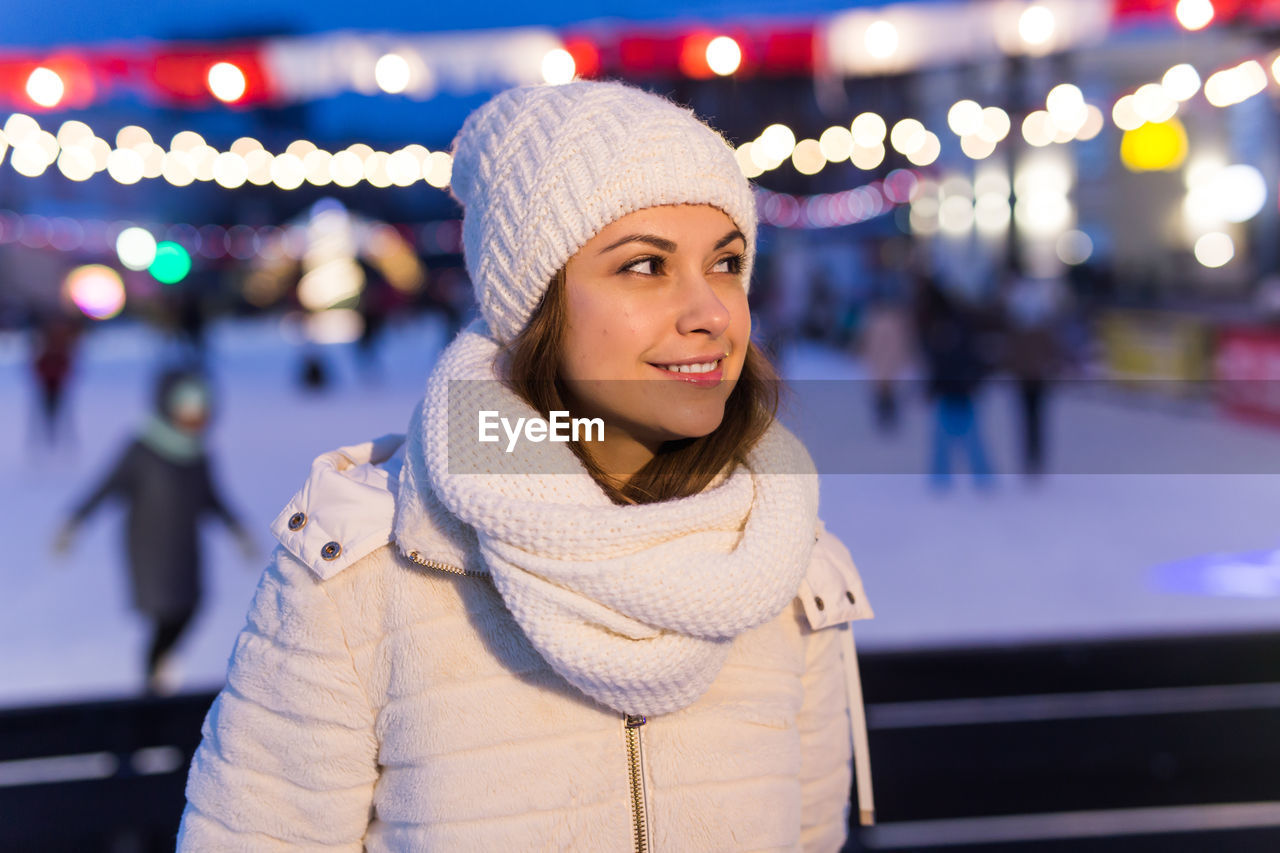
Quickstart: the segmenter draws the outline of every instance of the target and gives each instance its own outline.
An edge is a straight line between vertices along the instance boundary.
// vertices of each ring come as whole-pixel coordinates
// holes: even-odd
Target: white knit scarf
[[[776,421],[740,466],[700,494],[653,504],[621,506],[612,502],[565,443],[538,444],[539,469],[575,473],[529,473],[530,456],[508,455],[457,431],[457,416],[479,406],[493,408],[495,397],[504,414],[539,414],[495,378],[496,343],[479,321],[461,333],[443,353],[431,375],[418,420],[409,436],[401,490],[429,507],[436,500],[474,531],[480,552],[497,590],[532,644],[560,675],[591,698],[620,712],[654,715],[678,710],[695,702],[717,677],[736,635],[772,620],[794,599],[814,545],[819,486],[812,461],[800,441]],[[453,447],[449,446],[451,406],[455,417]]]

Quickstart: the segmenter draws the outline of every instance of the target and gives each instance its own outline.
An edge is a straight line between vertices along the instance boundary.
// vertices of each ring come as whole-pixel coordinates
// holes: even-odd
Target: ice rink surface
[[[876,433],[857,362],[847,354],[805,344],[784,352],[780,367],[797,389],[797,413],[789,421],[809,445],[822,472],[822,517],[851,549],[877,617],[856,627],[860,649],[873,650],[1264,629],[1280,627],[1280,429],[1236,422],[1203,407],[1146,404],[1095,388],[1064,388],[1049,404],[1050,474],[1033,483],[1016,476],[1014,401],[1005,386],[992,387],[982,396],[983,431],[998,474],[992,489],[978,489],[961,469],[948,491],[934,489],[923,472],[932,424],[919,393],[906,400],[902,429],[888,438]],[[75,442],[50,451],[31,439],[31,389],[23,338],[0,338],[0,480],[3,484],[0,637],[0,706],[131,695],[140,689],[145,625],[129,608],[121,544],[121,512],[107,507],[88,523],[67,559],[54,558],[48,547],[65,511],[102,473],[142,420],[156,366],[172,346],[152,331],[122,324],[97,330],[85,342],[69,394]],[[326,351],[336,379],[327,393],[307,395],[298,386],[300,354],[270,319],[219,323],[210,332],[210,358],[221,404],[210,443],[223,493],[258,539],[261,554],[249,563],[214,521],[207,526],[204,606],[179,650],[183,690],[219,687],[230,651],[274,539],[266,527],[306,477],[312,458],[326,450],[403,430],[443,340],[443,326],[428,319],[391,327],[381,346],[379,379],[367,378],[348,346]],[[849,447],[874,450],[878,474],[840,459]],[[836,379],[848,387],[845,406],[831,403]]]

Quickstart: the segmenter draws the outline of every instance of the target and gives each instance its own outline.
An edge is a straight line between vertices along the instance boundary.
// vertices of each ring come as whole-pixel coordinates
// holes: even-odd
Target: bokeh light
[[[401,55],[394,53],[388,53],[377,60],[374,71],[375,80],[380,89],[389,94],[401,94],[408,88],[411,77],[411,68],[407,60]]]
[[[210,92],[218,99],[226,103],[234,103],[243,97],[247,89],[247,80],[242,70],[235,64],[228,62],[219,62],[211,66],[207,75],[207,82]]]
[[[1211,0],[1178,0],[1175,10],[1175,15],[1180,25],[1184,28],[1191,31],[1200,30],[1213,21],[1215,10]]]
[[[60,75],[51,69],[42,66],[34,69],[28,77],[26,83],[25,90],[29,98],[38,105],[47,108],[52,108],[58,105],[65,93],[65,85]]]
[[[155,260],[157,249],[157,242],[154,237],[147,229],[137,226],[131,226],[123,230],[117,238],[115,246],[120,263],[128,269],[138,271],[147,269]]]
[[[1171,170],[1180,167],[1187,156],[1188,146],[1187,134],[1181,123],[1176,117],[1161,123],[1148,122],[1133,130],[1126,131],[1121,142],[1120,155],[1122,163],[1131,171],[1138,172]]]
[[[118,315],[125,305],[126,297],[125,289],[119,274],[111,268],[103,265],[93,264],[75,268],[67,276],[64,283],[64,291],[68,297],[85,316],[95,320],[106,320]]]
[[[155,257],[148,270],[152,277],[164,284],[175,284],[183,280],[191,270],[192,263],[190,255],[181,245],[171,241],[164,241],[157,244]]]
[[[546,83],[554,85],[566,84],[572,81],[576,72],[575,60],[569,52],[561,48],[556,48],[547,52],[542,61],[541,66],[542,77]]]
[[[887,20],[877,20],[867,28],[864,38],[864,45],[868,54],[876,59],[883,60],[891,58],[897,51],[899,46],[899,34],[897,28]]]
[[[740,66],[742,58],[741,48],[735,40],[727,36],[718,36],[708,43],[705,53],[707,65],[716,75],[727,76],[737,71]]]
[[[1208,268],[1218,268],[1224,266],[1234,258],[1235,250],[1234,242],[1228,234],[1221,232],[1211,232],[1201,236],[1196,242],[1194,248],[1194,256],[1199,263]]]

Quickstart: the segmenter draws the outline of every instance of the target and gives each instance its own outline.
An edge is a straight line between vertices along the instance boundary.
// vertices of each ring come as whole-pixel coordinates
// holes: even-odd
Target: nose
[[[677,319],[677,329],[682,335],[703,332],[715,339],[725,332],[730,322],[730,313],[728,308],[720,298],[705,275],[700,272],[686,275],[678,291],[680,303]]]

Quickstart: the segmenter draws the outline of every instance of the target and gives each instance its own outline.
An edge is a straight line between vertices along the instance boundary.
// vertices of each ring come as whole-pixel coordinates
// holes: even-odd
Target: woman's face
[[[648,208],[620,218],[602,230],[568,261],[565,270],[567,322],[561,358],[561,372],[575,417],[601,417],[605,426],[604,441],[585,444],[610,473],[631,474],[651,458],[664,441],[707,435],[721,423],[727,399],[741,373],[751,331],[747,297],[741,275],[746,240],[732,220],[719,209],[705,205],[674,205]]]

